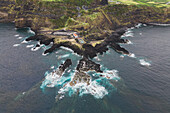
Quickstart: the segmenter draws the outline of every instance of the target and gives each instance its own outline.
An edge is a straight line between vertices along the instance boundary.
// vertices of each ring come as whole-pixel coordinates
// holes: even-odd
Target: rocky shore
[[[70,4],[66,9],[61,11],[66,15],[61,15],[55,12],[62,10],[59,8],[50,8],[53,6],[62,6],[66,3],[54,2],[40,2],[32,1],[32,2],[25,0],[25,2],[21,3],[9,0],[1,0],[0,17],[0,22],[15,22],[15,26],[18,28],[29,27],[36,33],[35,36],[30,37],[25,41],[30,41],[32,40],[41,42],[40,44],[48,45],[52,42],[53,44],[51,48],[47,49],[44,53],[50,53],[52,52],[61,46],[67,47],[71,49],[76,53],[87,58],[94,58],[98,53],[102,54],[107,51],[109,47],[113,49],[117,52],[123,54],[129,54],[128,50],[124,48],[120,47],[119,43],[127,43],[127,40],[121,39],[121,35],[125,33],[127,28],[133,27],[139,23],[155,23],[159,24],[166,23],[166,24],[170,23],[170,9],[168,8],[162,9],[160,8],[143,6],[139,7],[131,5],[131,6],[121,4],[117,5],[108,5],[108,2],[103,0],[102,2],[96,1],[98,2],[92,2],[88,7],[89,10],[85,11],[85,9],[77,8],[74,4]],[[84,44],[79,43],[78,41],[73,38],[72,39],[68,38],[71,36],[66,37],[60,36],[59,38],[53,34],[56,31],[63,31],[67,32],[68,31],[76,31],[85,42]],[[84,16],[76,17],[81,10]],[[83,24],[82,21],[87,21]],[[47,6],[44,4],[50,4]]]
[[[78,3],[68,3],[60,2],[30,1],[26,0],[19,2],[7,0],[2,0],[0,10],[0,22],[15,22],[16,28],[20,28],[29,27],[35,32],[35,35],[30,37],[25,40],[28,41],[37,41],[40,43],[35,46],[38,47],[42,44],[46,45],[53,44],[50,48],[44,51],[44,54],[50,53],[54,51],[58,48],[62,46],[67,47],[73,50],[74,52],[83,57],[77,66],[78,73],[85,71],[94,70],[97,72],[102,72],[100,69],[100,65],[90,60],[99,54],[102,54],[107,51],[109,47],[113,49],[117,52],[121,54],[130,54],[127,50],[119,45],[121,43],[127,43],[127,39],[121,39],[121,36],[126,32],[127,28],[133,27],[139,23],[143,23],[148,24],[154,23],[156,25],[165,23],[166,24],[170,24],[170,8],[161,8],[145,6],[141,6],[120,4],[108,5],[108,2],[104,0],[101,3],[99,0],[95,1],[88,5],[88,11],[80,6],[76,6]],[[73,34],[66,36],[59,36],[54,34],[54,32],[62,32],[60,31],[69,32],[72,30]],[[67,60],[64,64],[59,67],[63,71],[71,64],[71,60]],[[83,41],[83,44],[78,41],[79,39]],[[76,35],[72,36],[76,31]]]

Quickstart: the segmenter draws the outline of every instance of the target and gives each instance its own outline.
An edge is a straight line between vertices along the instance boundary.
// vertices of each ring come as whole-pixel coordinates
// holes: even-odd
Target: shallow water
[[[108,80],[102,80],[102,85],[104,84],[108,94],[101,99],[96,99],[94,95],[89,94],[79,95],[75,94],[70,96],[65,95],[61,100],[56,100],[55,98],[61,86],[50,88],[41,89],[40,87],[45,79],[45,75],[49,73],[56,68],[68,58],[71,58],[73,62],[73,66],[70,67],[71,70],[67,70],[64,75],[67,76],[74,70],[77,63],[81,57],[64,48],[59,49],[51,54],[44,56],[42,54],[44,50],[49,47],[42,46],[38,51],[30,51],[37,42],[20,43],[26,38],[34,34],[27,29],[16,30],[13,24],[0,24],[0,73],[0,113],[50,113],[126,113],[166,113],[170,112],[170,62],[170,32],[170,27],[154,27],[152,26],[142,27],[138,29],[134,29],[123,37],[128,39],[133,43],[127,44],[120,44],[132,53],[131,57],[119,54],[111,49],[103,55],[98,55],[98,58],[92,60],[99,63],[108,70],[118,70],[117,76],[121,79],[117,82],[110,80],[109,82],[113,87],[109,87],[108,83]]]

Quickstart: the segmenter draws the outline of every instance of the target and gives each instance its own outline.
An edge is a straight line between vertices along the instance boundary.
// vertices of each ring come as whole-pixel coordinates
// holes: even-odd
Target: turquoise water
[[[92,60],[102,65],[102,70],[106,70],[104,74],[114,78],[108,79],[103,77],[99,77],[99,73],[92,72],[88,72],[92,77],[92,84],[90,88],[85,85],[78,86],[73,88],[69,87],[63,88],[64,84],[70,81],[73,76],[76,65],[82,57],[75,54],[70,50],[63,48],[58,49],[54,52],[46,56],[43,56],[43,50],[50,47],[42,46],[37,50],[31,49],[38,43],[33,41],[26,43],[22,41],[26,38],[34,34],[28,29],[16,30],[13,24],[0,24],[0,47],[1,45],[0,54],[0,98],[0,113],[74,113],[166,113],[170,112],[170,73],[169,69],[170,65],[170,32],[170,27],[159,27],[147,26],[136,29],[130,29],[123,38],[129,39],[132,42],[128,44],[120,44],[124,47],[132,53],[134,53],[130,56],[120,55],[111,49],[103,55],[100,55]],[[53,83],[51,78],[50,73],[68,58],[71,58],[74,64],[68,69],[66,71],[63,78],[59,79],[61,81]],[[52,87],[47,87],[47,83],[52,82],[54,86]],[[62,89],[65,93],[61,95],[57,93]],[[85,90],[90,89],[98,91],[97,93]],[[78,89],[80,93],[76,93]],[[109,75],[109,72],[114,73]]]

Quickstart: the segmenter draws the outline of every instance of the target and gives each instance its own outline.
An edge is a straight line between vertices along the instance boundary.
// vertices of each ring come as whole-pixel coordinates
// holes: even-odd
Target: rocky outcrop
[[[83,50],[78,47],[78,46],[71,44],[71,42],[62,42],[58,43],[54,43],[51,48],[47,49],[44,53],[44,54],[53,52],[54,51],[58,48],[62,46],[67,47],[71,49],[76,53],[80,55],[83,55]]]
[[[43,44],[47,46],[48,45],[52,42],[54,43],[54,39],[56,38],[50,38],[46,36],[42,35],[35,35],[33,36],[32,36],[26,39],[26,41],[32,41],[30,40],[39,41],[41,45],[42,44]]]
[[[70,65],[71,67],[72,63],[71,59],[67,59],[64,63],[59,66],[59,70],[63,72],[66,70],[64,69],[67,69]]]
[[[84,58],[80,60],[78,65],[77,66],[76,70],[81,71],[85,71],[86,72],[90,70],[93,70],[97,72],[102,72],[100,68],[100,64],[98,64],[92,61],[87,58],[84,57]]]
[[[144,6],[139,7],[131,5],[126,5],[122,4],[116,5],[117,4],[107,6],[109,0],[96,0],[92,2],[92,4],[88,6],[90,10],[88,11],[89,13],[82,11],[83,15],[79,18],[75,18],[79,15],[77,14],[77,10],[72,10],[77,8],[76,3],[77,5],[76,1],[71,3],[63,9],[57,6],[63,6],[65,3],[55,2],[48,2],[48,5],[43,4],[40,0],[37,4],[37,1],[32,1],[26,0],[18,2],[12,2],[9,0],[0,0],[0,6],[6,7],[4,8],[0,7],[0,11],[3,11],[7,13],[0,13],[0,22],[6,20],[15,21],[15,25],[17,28],[30,27],[36,34],[35,36],[31,36],[25,40],[28,41],[33,40],[38,41],[42,44],[48,45],[52,42],[54,42],[54,38],[51,38],[46,34],[39,31],[41,30],[46,32],[46,29],[50,31],[50,29],[52,33],[49,35],[54,35],[53,30],[62,28],[67,26],[67,30],[74,30],[81,34],[84,39],[87,43],[82,45],[83,44],[77,44],[68,41],[68,40],[60,41],[53,43],[52,47],[46,50],[44,53],[50,53],[52,52],[61,46],[67,47],[72,49],[76,53],[87,58],[94,58],[98,53],[102,54],[107,51],[109,47],[113,48],[117,52],[125,54],[130,54],[126,49],[121,47],[118,43],[126,43],[126,40],[120,38],[125,32],[128,26],[129,27],[135,26],[138,22],[145,23],[149,23],[153,22],[160,23],[169,23],[169,18],[170,16],[169,9],[161,9],[156,7],[152,7]],[[101,43],[94,46],[90,45],[94,43],[101,40]],[[36,46],[38,47],[41,45],[37,44]],[[103,7],[100,5],[107,5]],[[82,23],[83,20],[86,23]],[[96,5],[91,5],[96,3]],[[52,6],[56,8],[52,8]]]
[[[128,56],[129,52],[124,48],[120,47],[120,45],[118,44],[112,43],[114,44],[109,44],[111,48],[115,50],[117,52],[123,54],[127,54]]]

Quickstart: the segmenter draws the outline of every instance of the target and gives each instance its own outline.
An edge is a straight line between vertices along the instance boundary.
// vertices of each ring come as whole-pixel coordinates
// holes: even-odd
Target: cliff
[[[127,42],[119,37],[125,32],[126,28],[134,26],[139,23],[170,23],[170,8],[166,7],[159,7],[143,5],[139,4],[135,5],[117,4],[108,4],[108,0],[82,0],[81,2],[78,0],[72,1],[62,0],[58,1],[58,0],[50,2],[41,0],[1,0],[0,3],[1,4],[0,11],[0,22],[14,22],[17,28],[29,27],[36,32],[36,36],[32,37],[26,40],[35,40],[39,41],[43,44],[47,45],[54,41],[54,45],[50,49],[45,51],[45,53],[51,52],[57,48],[61,46],[65,46],[71,48],[77,53],[86,57],[90,57],[91,58],[95,57],[97,53],[103,54],[102,53],[108,50],[107,45],[114,49],[118,52],[126,54],[129,54],[129,52],[123,48],[120,47],[118,43],[125,43]],[[72,31],[76,32],[84,43],[80,43],[76,38],[76,41],[73,37],[67,36],[57,36],[52,33],[57,32],[63,30],[65,31],[63,32]]]

